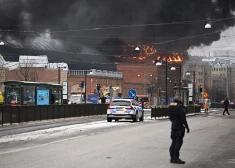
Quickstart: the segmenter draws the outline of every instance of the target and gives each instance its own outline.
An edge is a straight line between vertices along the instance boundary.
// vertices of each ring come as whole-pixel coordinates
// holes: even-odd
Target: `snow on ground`
[[[66,135],[70,135],[80,133],[78,132],[83,131],[90,130],[100,128],[112,127],[117,126],[131,124],[128,122],[112,122],[108,123],[107,121],[96,121],[98,122],[94,122],[82,124],[78,124],[66,126],[63,126],[54,128],[46,129],[35,131],[25,133],[10,135],[0,137],[0,145],[7,143],[9,143],[23,141],[40,140],[54,138],[58,137],[62,137]]]

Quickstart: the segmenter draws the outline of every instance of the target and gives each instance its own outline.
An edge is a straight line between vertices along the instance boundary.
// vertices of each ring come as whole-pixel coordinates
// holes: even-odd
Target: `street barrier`
[[[211,103],[210,109],[211,108],[224,108],[224,104],[222,103]],[[229,107],[229,109],[235,109],[235,104],[230,104]],[[200,103],[199,103],[202,107],[203,108],[202,104],[203,105],[204,104]]]
[[[0,117],[1,125],[8,124],[19,123],[33,121],[37,121],[54,119],[65,118],[75,117],[88,116],[101,115],[105,115],[107,112],[108,105],[106,104],[76,104],[72,105],[36,105],[28,106],[24,105],[20,106],[2,105],[0,107]]]
[[[154,118],[156,119],[158,117],[167,117],[169,116],[168,109],[167,107],[151,107],[151,119]],[[189,106],[184,106],[183,110],[184,110],[186,114],[195,113],[200,113],[201,109],[201,106],[199,105],[187,105]]]

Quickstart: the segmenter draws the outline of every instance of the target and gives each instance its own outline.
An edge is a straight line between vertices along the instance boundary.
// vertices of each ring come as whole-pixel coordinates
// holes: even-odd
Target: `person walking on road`
[[[186,162],[184,161],[183,161],[179,158],[180,154],[180,150],[183,143],[183,138],[185,134],[185,128],[187,129],[187,133],[191,132],[190,131],[186,118],[185,114],[183,110],[183,104],[181,101],[181,96],[178,94],[176,94],[172,103],[170,103],[168,110],[169,114],[169,118],[172,124],[171,125],[171,136],[172,142],[169,150],[171,159],[170,158],[170,163],[183,164]]]
[[[223,114],[224,116],[226,111],[228,115],[230,115],[228,111],[229,103],[228,98],[226,98],[224,102],[224,110]]]

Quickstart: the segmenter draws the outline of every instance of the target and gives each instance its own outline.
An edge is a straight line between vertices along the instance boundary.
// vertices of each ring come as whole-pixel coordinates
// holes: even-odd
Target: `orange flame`
[[[172,56],[172,58],[170,57],[168,58],[168,62],[182,62],[183,61],[183,57],[180,57],[179,54],[176,58],[176,56]]]
[[[138,60],[142,61],[147,60],[153,56],[158,60],[166,61],[167,60],[169,62],[183,62],[184,60],[182,56],[183,55],[182,53],[178,53],[176,52],[172,53],[170,57],[168,56],[156,56],[157,52],[158,53],[157,49],[156,49],[152,46],[146,46],[148,45],[142,46],[137,46],[140,48],[139,52],[135,52],[135,49],[136,45],[134,45],[128,44],[126,41],[126,46],[124,46],[124,52],[128,52],[128,54],[124,54],[124,56],[120,55],[118,56],[114,56],[117,58],[121,58],[127,61],[129,60],[131,61]],[[154,63],[155,59],[153,62]],[[127,56],[128,55],[130,56]]]

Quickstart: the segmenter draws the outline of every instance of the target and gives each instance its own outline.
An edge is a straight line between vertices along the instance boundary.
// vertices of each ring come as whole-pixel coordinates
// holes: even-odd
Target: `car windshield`
[[[111,106],[130,106],[131,102],[129,101],[113,101],[111,104]]]

